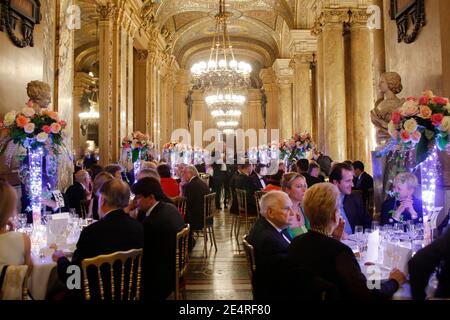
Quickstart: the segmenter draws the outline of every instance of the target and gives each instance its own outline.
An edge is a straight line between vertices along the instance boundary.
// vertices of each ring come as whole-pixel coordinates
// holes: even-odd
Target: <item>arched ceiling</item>
[[[226,0],[226,8],[232,15],[229,20],[228,28],[232,44],[235,49],[240,51],[242,58],[250,62],[250,58],[256,59],[262,67],[271,66],[274,60],[279,57],[281,37],[281,31],[284,25],[294,28],[295,20],[294,7],[297,0]],[[218,12],[219,0],[162,0],[157,10],[156,20],[172,33],[174,41],[174,54],[180,66],[188,69],[192,61],[192,55],[198,56],[209,52],[215,29],[214,15]]]

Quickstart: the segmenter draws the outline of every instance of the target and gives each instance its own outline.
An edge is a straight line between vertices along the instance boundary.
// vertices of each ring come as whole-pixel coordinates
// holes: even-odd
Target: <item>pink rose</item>
[[[62,120],[61,119],[58,123],[60,124],[62,128],[66,127],[67,125],[66,121]]]
[[[444,115],[440,113],[436,114],[433,114],[431,117],[432,122],[434,126],[440,126],[444,117]]]
[[[406,143],[411,141],[411,137],[410,133],[405,130],[401,130],[400,135],[401,140]]]
[[[416,144],[420,141],[422,135],[418,130],[416,131],[415,132],[411,134],[411,141]]]
[[[429,98],[426,96],[422,96],[419,100],[419,105],[426,106],[427,106],[429,102]]]
[[[34,104],[34,103],[31,99],[29,100],[28,101],[26,104],[28,106],[26,107],[33,108]]]
[[[47,133],[47,134],[51,133],[51,127],[47,125],[44,125],[42,128],[43,132]]]
[[[398,112],[394,112],[391,119],[395,125],[398,125],[400,122],[402,117],[400,113]]]
[[[28,134],[30,134],[34,132],[35,128],[35,124],[33,123],[29,123],[24,126],[24,131]]]
[[[432,100],[433,103],[438,105],[442,105],[444,106],[448,104],[449,103],[449,99],[448,98],[438,97],[433,97]]]
[[[412,100],[408,100],[403,106],[401,109],[401,112],[402,116],[409,117],[411,117],[416,115],[419,113],[419,109],[417,104],[413,101]]]

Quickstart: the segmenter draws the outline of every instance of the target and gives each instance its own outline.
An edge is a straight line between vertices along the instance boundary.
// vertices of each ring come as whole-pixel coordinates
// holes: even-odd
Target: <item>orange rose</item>
[[[420,111],[418,116],[424,119],[430,119],[432,115],[432,110],[427,106],[420,106]]]
[[[25,127],[25,125],[29,123],[30,119],[22,115],[19,115],[16,119],[16,125],[21,128]]]
[[[58,121],[59,120],[57,112],[51,111],[45,111],[45,114],[51,118],[52,119],[56,121]]]
[[[420,132],[418,130],[416,131],[415,132],[411,134],[411,141],[416,144],[421,140],[421,136],[422,136]]]
[[[61,125],[57,123],[53,123],[51,126],[51,129],[52,133],[57,134],[61,131]]]

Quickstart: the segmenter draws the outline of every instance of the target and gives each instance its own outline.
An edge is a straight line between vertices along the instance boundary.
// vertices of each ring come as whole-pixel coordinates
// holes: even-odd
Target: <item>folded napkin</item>
[[[378,261],[378,257],[379,247],[380,237],[379,230],[377,230],[367,235],[368,236],[367,253],[366,252],[365,258],[365,262],[370,262],[375,263]]]
[[[408,262],[412,256],[412,249],[404,246],[399,245],[394,243],[388,242],[385,246],[383,257],[383,265],[392,269],[396,268],[405,274],[408,274]]]
[[[70,214],[66,212],[67,213],[62,213],[54,214],[51,216],[52,220],[67,219],[69,219],[70,215]]]

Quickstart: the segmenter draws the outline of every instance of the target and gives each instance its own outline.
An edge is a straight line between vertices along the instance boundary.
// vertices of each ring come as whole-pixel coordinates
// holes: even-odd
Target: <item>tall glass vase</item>
[[[43,158],[44,154],[42,146],[37,148],[28,148],[29,182],[28,180],[30,195],[30,203],[32,211],[33,219],[33,224],[37,225],[41,225],[41,218],[42,196],[42,190]]]
[[[139,150],[138,156],[137,160],[133,162],[133,166],[134,172],[135,182],[137,182],[137,178],[141,170],[141,151]]]

